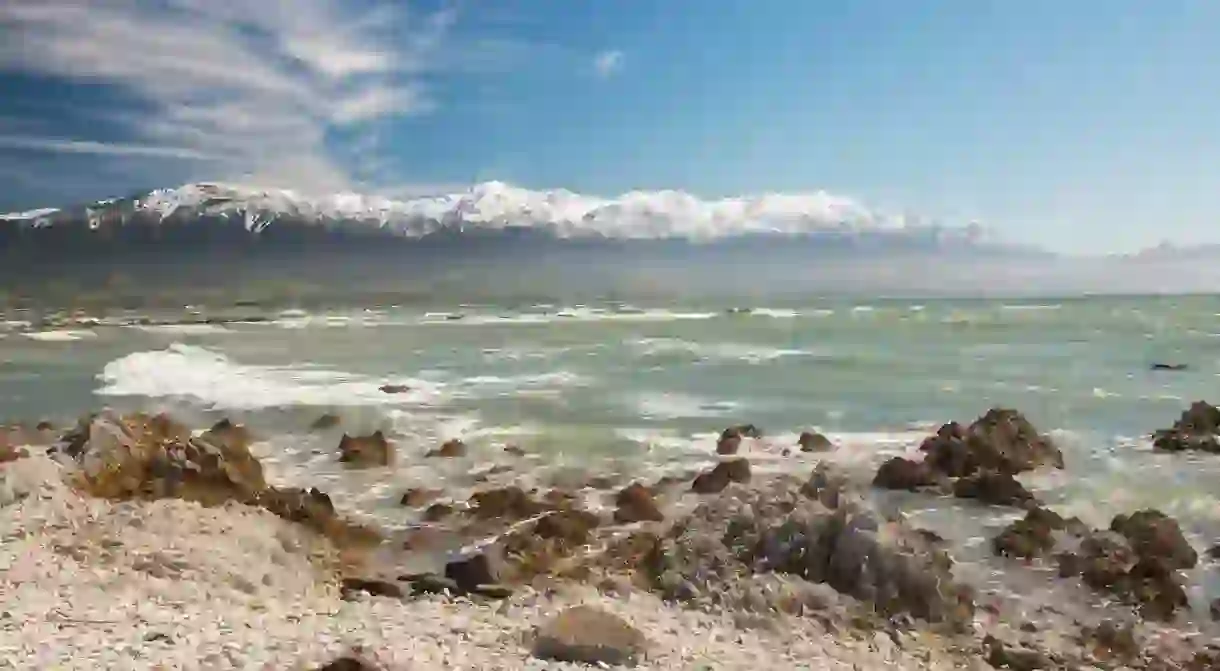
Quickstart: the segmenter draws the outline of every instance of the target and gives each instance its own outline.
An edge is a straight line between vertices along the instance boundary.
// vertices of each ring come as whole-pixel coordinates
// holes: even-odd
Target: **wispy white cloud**
[[[614,75],[623,68],[624,54],[621,50],[607,50],[597,54],[594,59],[593,64],[594,70],[597,75],[604,78]]]
[[[400,2],[386,0],[361,14],[339,0],[7,0],[0,2],[0,32],[16,39],[0,39],[0,70],[114,85],[145,104],[140,110],[110,110],[130,132],[124,143],[101,142],[101,138],[2,137],[0,146],[48,151],[207,160],[216,176],[243,176],[304,189],[351,188],[352,171],[327,145],[328,134],[335,130],[358,133],[378,121],[431,111],[436,105],[420,78],[441,47],[456,17],[451,10],[418,15]]]
[[[141,156],[210,161],[220,160],[220,156],[189,148],[144,145],[125,143],[116,143],[17,136],[0,136],[0,148],[6,148],[50,152],[122,156]]]

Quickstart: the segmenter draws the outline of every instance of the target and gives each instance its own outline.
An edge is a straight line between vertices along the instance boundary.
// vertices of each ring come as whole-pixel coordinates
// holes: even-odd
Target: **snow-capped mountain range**
[[[458,193],[397,200],[385,197],[344,193],[315,197],[291,191],[220,183],[193,183],[127,198],[108,199],[82,206],[43,209],[0,215],[0,222],[29,229],[43,229],[64,224],[85,224],[94,230],[125,226],[130,223],[159,224],[221,219],[232,225],[240,223],[250,233],[259,233],[279,222],[391,233],[417,239],[440,232],[472,232],[535,229],[560,238],[654,239],[714,240],[729,237],[759,235],[914,238],[927,242],[978,243],[985,237],[983,228],[974,222],[964,226],[945,226],[904,215],[885,215],[849,199],[822,192],[795,195],[773,194],[707,200],[679,191],[633,191],[614,198],[591,197],[565,190],[533,191],[498,182],[485,182]]]

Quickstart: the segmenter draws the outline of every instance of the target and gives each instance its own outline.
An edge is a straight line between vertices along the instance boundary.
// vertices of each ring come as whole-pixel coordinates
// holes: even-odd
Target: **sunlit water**
[[[167,408],[203,423],[224,414],[249,423],[270,440],[259,447],[277,478],[330,490],[339,504],[399,527],[414,520],[396,501],[404,488],[446,481],[451,488],[473,487],[477,475],[497,463],[513,464],[513,471],[490,476],[579,486],[590,473],[630,478],[689,471],[714,459],[714,436],[728,424],[750,422],[765,428],[768,437],[745,448],[757,469],[805,473],[816,459],[829,458],[866,473],[887,456],[912,450],[929,430],[949,419],[968,421],[995,405],[1019,408],[1060,443],[1067,456],[1067,470],[1025,478],[1040,498],[1099,527],[1117,513],[1153,506],[1178,518],[1200,551],[1220,541],[1220,456],[1152,453],[1146,434],[1169,425],[1193,399],[1220,401],[1220,298],[1191,297],[1024,301],[802,301],[731,314],[725,305],[582,306],[386,308],[284,313],[265,323],[170,327],[105,326],[32,334],[12,325],[0,340],[0,408],[13,419],[69,418],[100,406]],[[988,554],[986,540],[1014,513],[917,495],[890,498],[912,518],[952,540],[959,559],[980,559]],[[345,470],[334,459],[339,435],[387,428],[398,445],[398,461],[392,469]],[[785,454],[805,428],[823,430],[839,445],[832,455]],[[423,459],[424,452],[455,436],[472,446],[475,461]],[[1194,574],[1197,605],[1220,596],[1216,565],[1204,563]],[[328,410],[343,415],[343,428],[311,434],[308,424]],[[1187,363],[1183,372],[1152,372],[1152,362]],[[502,453],[509,442],[530,453],[523,463]],[[984,583],[997,562],[971,564]],[[406,383],[409,393],[385,394],[379,386]]]

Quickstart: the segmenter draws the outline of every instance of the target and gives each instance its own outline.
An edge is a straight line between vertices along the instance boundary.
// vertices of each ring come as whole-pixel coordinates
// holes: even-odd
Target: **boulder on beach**
[[[383,432],[379,430],[367,436],[352,436],[345,433],[340,440],[339,449],[340,454],[339,461],[353,468],[364,468],[382,466],[388,466],[394,458],[394,446],[386,438]]]
[[[1108,530],[1090,530],[1075,518],[1066,520],[1049,510],[1034,507],[1024,518],[1006,527],[992,542],[996,554],[1024,558],[1045,557],[1060,549],[1055,555],[1060,577],[1079,577],[1084,584],[1098,591],[1109,593],[1138,608],[1145,618],[1168,620],[1179,609],[1188,605],[1181,571],[1195,567],[1199,556],[1182,533],[1176,521],[1157,510],[1142,510],[1129,515],[1116,515]]]
[[[461,440],[455,439],[450,439],[437,448],[428,452],[425,456],[431,458],[458,458],[466,456],[467,452],[467,447]]]
[[[434,489],[414,487],[406,490],[400,497],[400,506],[415,508],[425,506],[441,496],[444,492],[439,489]]]
[[[716,450],[717,454],[724,455],[733,455],[738,452],[743,438],[760,438],[762,434],[758,428],[751,424],[728,427],[720,435],[717,442]]]
[[[1001,531],[991,542],[996,555],[1027,559],[1046,556],[1053,551],[1058,542],[1060,534],[1082,535],[1088,531],[1077,518],[1066,519],[1048,508],[1034,507],[1027,512],[1024,518],[1018,519]]]
[[[815,452],[830,451],[834,449],[834,444],[824,435],[818,432],[810,431],[803,431],[798,438],[798,444],[802,452]]]
[[[1220,409],[1204,401],[1196,401],[1184,412],[1171,428],[1156,431],[1153,435],[1153,444],[1156,449],[1169,452],[1198,451],[1220,454]]]
[[[893,457],[880,464],[873,481],[874,486],[886,489],[915,491],[922,488],[932,486],[937,483],[936,475],[926,463],[912,460],[901,457]]]
[[[924,441],[919,448],[925,455],[926,463],[936,471],[951,477],[963,477],[984,469],[1014,474],[1049,466],[1060,469],[1064,467],[1062,453],[1049,438],[1043,435],[1018,411],[1004,408],[993,408],[966,428],[955,422],[943,425],[935,434]]]
[[[177,498],[212,507],[234,502],[265,509],[277,516],[313,529],[343,547],[377,545],[382,537],[377,530],[349,522],[338,515],[328,496],[321,491],[271,487],[266,484],[260,462],[249,452],[250,435],[245,428],[224,420],[197,437],[166,415],[149,416],[141,414],[121,416],[103,413],[84,418],[55,448],[81,465],[72,484],[89,495],[116,500]]]
[[[749,482],[751,475],[749,461],[743,458],[737,458],[720,462],[710,470],[699,474],[694,480],[691,487],[692,491],[702,494],[718,493],[723,490],[731,483],[744,483]]]
[[[402,394],[410,391],[411,389],[408,385],[402,384],[386,384],[379,387],[380,391],[386,394]]]
[[[757,575],[776,574],[807,583],[825,583],[839,592],[858,598],[884,614],[905,613],[928,620],[962,626],[969,622],[974,607],[970,592],[951,577],[952,560],[924,536],[902,522],[885,519],[848,485],[846,478],[822,466],[801,486],[785,478],[757,487],[726,490],[700,505],[692,514],[680,520],[649,555],[647,569],[655,587],[665,598],[714,604],[751,600]]]
[[[988,505],[1025,507],[1035,502],[1035,497],[1011,474],[986,470],[958,479],[953,486],[953,493],[956,498],[974,499]]]
[[[569,662],[598,666],[622,666],[635,664],[645,652],[647,641],[643,634],[617,616],[595,607],[582,605],[569,608],[541,625],[536,632],[531,653],[539,659]]]
[[[646,521],[662,521],[664,517],[656,503],[653,494],[650,489],[639,483],[633,483],[617,493],[616,502],[615,521],[624,524]]]

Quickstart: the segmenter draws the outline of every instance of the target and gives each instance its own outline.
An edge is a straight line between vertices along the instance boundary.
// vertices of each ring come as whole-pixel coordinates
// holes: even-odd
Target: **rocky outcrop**
[[[1061,577],[1079,577],[1084,584],[1096,590],[1110,594],[1138,608],[1144,618],[1167,619],[1188,603],[1180,571],[1196,566],[1198,555],[1182,533],[1176,521],[1156,510],[1142,510],[1130,515],[1117,515],[1107,530],[1090,530],[1076,518],[1066,519],[1042,507],[1029,510],[1025,518],[1010,525],[992,541],[996,554],[1022,558],[1049,557],[1053,552]]]
[[[466,456],[467,452],[467,446],[460,440],[454,438],[443,443],[440,447],[430,451],[426,455],[426,457],[435,458],[458,458]]]
[[[386,394],[402,394],[410,391],[411,389],[408,385],[402,384],[386,384],[379,387],[380,391]]]
[[[117,500],[178,498],[211,507],[234,502],[263,508],[280,517],[307,526],[345,547],[373,545],[382,540],[377,530],[348,522],[338,515],[328,496],[321,491],[271,487],[266,484],[260,462],[249,452],[251,438],[246,428],[224,420],[195,438],[187,428],[164,415],[150,416],[139,414],[121,416],[105,413],[84,418],[54,449],[81,464],[73,484],[93,496]]]
[[[1220,409],[1204,401],[1195,401],[1180,417],[1171,428],[1157,431],[1153,435],[1153,444],[1156,449],[1169,452],[1198,451],[1220,454]]]
[[[1053,511],[1040,507],[1034,507],[1028,511],[1025,517],[1014,522],[1005,528],[992,542],[993,549],[997,555],[1028,559],[1048,556],[1060,542],[1065,534],[1079,537],[1088,533],[1088,529],[1076,518],[1066,519]]]
[[[744,483],[749,482],[751,475],[749,461],[743,458],[737,458],[720,462],[710,470],[700,473],[693,481],[691,488],[695,493],[704,494],[717,493],[725,489],[730,483]]]
[[[886,489],[916,491],[923,488],[937,485],[937,476],[926,463],[912,460],[901,457],[894,457],[882,463],[878,469],[873,481],[874,486]]]
[[[737,453],[740,447],[743,438],[761,438],[762,434],[760,430],[755,426],[751,424],[732,426],[724,430],[719,437],[716,448],[717,454],[724,455],[732,455]]]
[[[953,495],[958,498],[977,500],[984,504],[1001,506],[1024,507],[1035,503],[1034,497],[1012,474],[989,471],[981,471],[959,479],[953,484]]]
[[[817,452],[830,451],[834,449],[834,444],[824,435],[820,433],[811,431],[806,431],[801,433],[798,439],[798,444],[802,452]]]
[[[865,602],[883,614],[905,613],[933,621],[963,625],[969,621],[973,606],[969,591],[951,578],[951,559],[921,534],[901,522],[885,519],[847,486],[845,478],[821,465],[802,486],[786,479],[760,487],[731,489],[703,503],[691,515],[679,521],[649,554],[645,564],[654,588],[668,599],[713,603],[731,602],[736,606],[759,599],[753,595],[759,575],[780,574],[801,592],[800,585],[822,583]]]
[[[943,425],[936,434],[925,440],[918,449],[925,454],[926,463],[934,470],[953,478],[969,476],[981,470],[1015,474],[1043,467],[1064,468],[1063,457],[1061,452],[1048,437],[1041,434],[1019,411],[994,407],[966,428],[955,422]]]
[[[536,631],[531,654],[541,659],[584,664],[596,666],[621,666],[635,664],[646,650],[647,641],[643,634],[617,616],[591,606],[576,606],[562,612],[540,626]]]
[[[400,505],[405,507],[418,508],[427,505],[438,498],[443,494],[443,490],[435,489],[421,488],[417,488],[406,489],[400,498]]]
[[[620,491],[616,498],[615,520],[622,524],[627,524],[646,521],[662,521],[664,517],[655,501],[652,491],[640,483],[633,483]]]
[[[1039,433],[1025,417],[1015,410],[993,408],[966,428],[955,422],[946,423],[933,435],[924,440],[919,449],[925,455],[922,462],[896,456],[882,464],[874,479],[874,486],[887,489],[916,491],[928,488],[948,489],[956,497],[977,500],[985,504],[1024,507],[1034,504],[1034,498],[1014,476],[1019,473],[1044,467],[1064,468],[1062,453],[1049,438]]]
[[[394,447],[386,438],[383,432],[379,430],[367,436],[351,436],[345,433],[342,437],[339,446],[339,461],[353,468],[364,468],[382,466],[388,466],[394,458]]]

